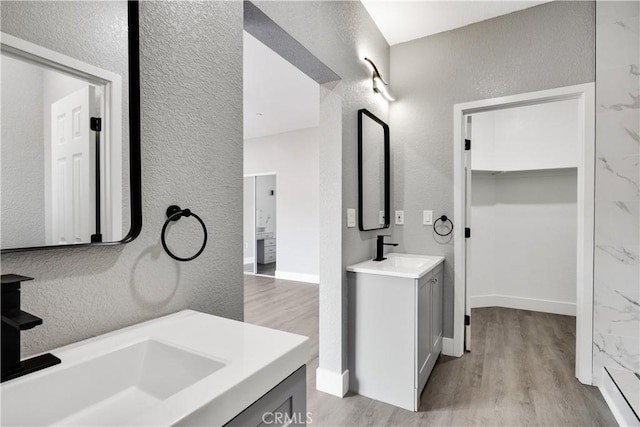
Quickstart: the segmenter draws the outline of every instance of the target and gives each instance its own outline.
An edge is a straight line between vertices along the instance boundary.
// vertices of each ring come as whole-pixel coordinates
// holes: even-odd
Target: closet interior
[[[469,303],[472,308],[496,306],[555,313],[575,316],[577,249],[577,168],[580,152],[581,124],[579,120],[578,100],[563,100],[552,102],[483,112],[472,115],[471,184],[471,198],[470,221],[472,232],[469,251]]]

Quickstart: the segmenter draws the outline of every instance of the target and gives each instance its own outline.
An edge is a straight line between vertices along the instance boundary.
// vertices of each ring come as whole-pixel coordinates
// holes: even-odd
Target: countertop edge
[[[346,271],[354,273],[378,275],[414,279],[419,279],[434,269],[441,264],[447,259],[443,256],[424,255],[412,254],[400,254],[412,257],[426,257],[435,258],[434,263],[426,270],[420,274],[414,273],[408,273],[392,271],[378,270],[360,266],[358,265],[369,261],[371,260],[366,260],[359,263],[353,264],[346,267]]]

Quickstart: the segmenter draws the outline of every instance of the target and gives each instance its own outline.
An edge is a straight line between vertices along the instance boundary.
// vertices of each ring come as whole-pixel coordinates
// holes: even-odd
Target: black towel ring
[[[161,238],[162,245],[166,253],[172,258],[178,261],[187,262],[185,261],[190,261],[198,257],[204,250],[206,246],[208,234],[205,224],[199,216],[187,209],[182,209],[176,205],[172,205],[167,208],[166,213],[167,219],[162,227]],[[202,246],[196,254],[190,257],[185,258],[179,257],[172,253],[167,246],[165,238],[165,235],[168,224],[173,221],[178,221],[182,216],[187,217],[191,216],[197,219],[203,228],[204,238]]]
[[[433,226],[433,230],[437,235],[442,236],[447,236],[451,234],[453,230],[454,227],[452,221],[445,215],[440,216],[442,217],[437,218],[434,222]],[[450,229],[447,233],[443,234],[437,231],[436,226],[436,225],[438,221],[442,221],[443,222],[447,221],[450,225]]]

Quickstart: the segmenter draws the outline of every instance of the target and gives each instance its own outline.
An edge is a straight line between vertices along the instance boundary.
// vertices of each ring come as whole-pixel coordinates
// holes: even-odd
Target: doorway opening
[[[498,306],[576,316],[576,352],[575,375],[583,383],[592,384],[592,344],[594,193],[594,84],[585,84],[499,98],[454,105],[454,222],[465,232],[455,234],[454,337],[451,355],[462,356],[464,349],[468,350],[473,326],[471,307]],[[532,130],[522,117],[536,116],[542,123],[541,129]],[[545,281],[556,283],[547,287]],[[555,250],[558,256],[549,258]]]
[[[260,174],[245,174],[244,179],[243,191],[244,257],[243,271],[247,273],[275,277],[277,269],[277,204],[276,191],[277,183],[276,172]]]
[[[317,353],[312,353],[309,368],[316,371],[315,382],[319,390],[341,396],[345,394],[343,375],[335,375],[344,371],[344,359],[335,355],[343,353],[345,343],[343,325],[345,301],[343,282],[342,224],[343,220],[342,197],[337,197],[342,191],[343,160],[342,137],[342,84],[340,76],[319,59],[251,2],[244,2],[244,30],[310,78],[319,87],[318,102],[317,150],[316,161],[318,183],[311,186],[318,189],[317,206],[312,208],[318,213],[318,231],[317,256],[304,256],[299,260],[315,260],[318,264],[318,275],[314,277],[291,275],[285,278],[294,281],[313,281],[319,285],[299,283],[292,290],[290,281],[270,278],[245,276],[245,321],[282,329],[284,319],[302,311],[308,322],[297,318],[291,324],[295,325],[291,331],[318,338]],[[278,219],[278,240],[282,238],[284,224],[297,225],[293,235],[299,236],[310,231],[312,222],[302,216],[297,216],[304,221],[296,223],[283,217],[290,209],[281,207],[277,209]],[[299,181],[287,179],[282,171],[277,170],[276,199],[283,197],[282,183],[291,183],[293,189]],[[309,185],[297,185],[297,199],[308,202],[313,200],[308,194]],[[263,283],[270,282],[280,285],[273,300],[265,299],[268,292]],[[276,253],[278,271],[283,270],[283,258],[277,254],[283,247],[278,241]],[[290,162],[292,166],[306,167],[299,157]],[[268,68],[258,63],[258,71],[264,71]],[[296,105],[289,105],[294,114],[297,110]],[[292,148],[301,148],[301,144],[292,144]],[[256,311],[251,309],[252,300]]]
[[[244,33],[244,189],[244,222],[245,226],[244,249],[244,269],[246,273],[310,283],[319,283],[320,207],[319,201],[320,189],[320,85],[293,65],[250,34]]]

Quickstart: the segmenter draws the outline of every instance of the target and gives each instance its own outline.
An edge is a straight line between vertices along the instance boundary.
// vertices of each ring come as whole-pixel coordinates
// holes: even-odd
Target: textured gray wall
[[[346,279],[345,266],[363,260],[371,255],[375,232],[361,232],[356,228],[346,228],[346,208],[357,208],[358,195],[357,168],[357,109],[366,108],[388,123],[388,103],[373,92],[370,71],[363,60],[365,56],[373,58],[384,77],[389,75],[389,46],[360,2],[354,1],[259,1],[255,4],[270,18],[291,35],[324,64],[341,77],[340,89],[342,96],[342,258],[341,280],[329,279],[330,283],[323,282],[323,268],[321,263],[320,306],[320,367],[336,372],[341,373],[347,368],[346,357]],[[321,257],[328,239],[321,238]],[[321,141],[321,181],[324,168]],[[321,205],[322,201],[322,187],[329,186],[333,183],[321,182]],[[335,251],[335,247],[325,247],[326,253]]]
[[[3,55],[2,62],[1,115],[2,128],[0,157],[2,161],[0,183],[1,221],[2,219],[0,248],[9,248],[45,245],[44,143],[44,126],[42,125],[44,113],[43,90],[43,72],[41,68]]]
[[[81,249],[60,249],[2,256],[2,273],[14,273],[32,276],[37,280],[24,285],[22,295],[24,309],[44,318],[44,325],[23,333],[23,355],[32,354],[185,308],[189,308],[237,319],[243,316],[242,237],[242,40],[242,2],[140,2],[141,38],[143,227],[140,238],[125,246]],[[209,229],[209,244],[201,257],[189,263],[172,261],[162,250],[159,239],[166,207],[173,203],[190,208],[202,217]],[[177,253],[185,255],[199,247],[201,230],[189,219],[176,223],[168,238]],[[81,55],[87,45],[77,40],[77,48]]]
[[[616,369],[624,368],[640,374],[640,166],[640,106],[638,89],[640,85],[640,39],[637,34],[640,23],[640,2],[598,1],[597,5],[596,92],[596,160],[594,300],[594,321],[593,362],[595,382],[599,384],[603,366]]]
[[[392,188],[392,209],[405,209],[405,226],[392,226],[393,237],[400,243],[397,251],[446,256],[444,307],[444,336],[453,337],[453,241],[443,244],[434,239],[431,227],[422,226],[422,210],[431,209],[436,217],[442,214],[453,216],[453,104],[594,81],[594,2],[562,2],[556,1],[447,32],[393,46],[391,50],[391,89],[398,100],[391,106]]]

